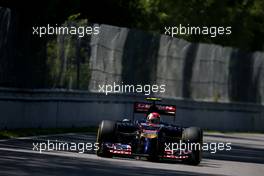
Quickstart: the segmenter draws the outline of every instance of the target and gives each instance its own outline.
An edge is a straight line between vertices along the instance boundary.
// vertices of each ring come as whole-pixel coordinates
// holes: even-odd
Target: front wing
[[[101,147],[103,147],[105,152],[106,152],[114,156],[125,157],[132,157],[137,156],[148,157],[149,155],[150,154],[141,153],[137,153],[132,151],[132,146],[128,144],[114,143],[103,143]],[[164,152],[159,154],[159,156],[158,157],[162,159],[167,159],[182,160],[189,159],[187,158],[191,157],[192,151],[187,151],[189,150],[183,151],[178,151],[164,150]]]

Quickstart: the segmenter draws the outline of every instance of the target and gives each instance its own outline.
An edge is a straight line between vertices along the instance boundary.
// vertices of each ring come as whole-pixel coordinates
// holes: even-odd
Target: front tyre
[[[104,146],[103,143],[108,142],[110,143],[113,142],[114,136],[115,136],[116,124],[114,121],[107,120],[103,120],[100,124],[98,129],[97,136],[97,141],[99,148],[96,152],[97,156],[104,157],[112,157],[111,155]]]
[[[192,154],[190,158],[187,159],[187,163],[193,165],[197,165],[201,162],[202,158],[202,151],[203,137],[203,133],[202,129],[201,129],[197,127],[192,127],[184,129],[182,136],[182,138],[183,142],[188,143],[193,143],[197,144],[195,145],[196,147],[192,150]],[[199,145],[201,146],[198,146]]]

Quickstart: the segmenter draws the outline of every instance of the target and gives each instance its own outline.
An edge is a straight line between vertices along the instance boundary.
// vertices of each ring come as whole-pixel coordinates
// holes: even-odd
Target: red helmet
[[[150,113],[147,117],[147,122],[151,123],[156,124],[160,123],[160,114],[155,112]]]

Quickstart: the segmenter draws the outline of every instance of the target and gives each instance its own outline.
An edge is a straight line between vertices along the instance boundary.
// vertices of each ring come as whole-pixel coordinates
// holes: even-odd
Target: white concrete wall
[[[70,91],[42,90],[22,90],[0,89],[0,129],[29,128],[36,128],[40,127],[44,128],[57,127],[81,127],[97,125],[101,120],[106,119],[118,120],[124,118],[132,118],[133,114],[133,102],[144,100],[143,96],[116,94],[106,96],[102,94]],[[176,119],[176,123],[185,126],[199,126],[203,128],[214,130],[235,131],[264,131],[264,110],[263,106],[254,104],[215,103],[173,99],[164,99],[163,103],[168,104],[173,104],[177,106]],[[136,114],[136,118],[144,117],[144,114]],[[167,119],[170,117],[163,117]]]

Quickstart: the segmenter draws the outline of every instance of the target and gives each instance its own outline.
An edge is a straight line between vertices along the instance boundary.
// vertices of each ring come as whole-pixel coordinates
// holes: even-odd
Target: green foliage
[[[48,78],[49,78],[48,83],[49,87],[57,88],[78,89],[82,89],[86,90],[88,89],[90,77],[89,58],[90,57],[86,50],[86,46],[82,45],[88,43],[89,38],[86,37],[80,38],[77,35],[68,35],[59,35],[54,39],[50,39],[47,43],[47,56]],[[85,18],[80,20],[67,20],[62,26],[86,26],[89,24]],[[73,15],[68,19],[75,19],[79,15]]]
[[[78,13],[76,14],[70,15],[68,18],[69,21],[78,20],[76,19],[80,17],[80,13]]]
[[[138,27],[143,29],[160,33],[164,33],[164,26],[176,26],[180,24],[186,25],[189,24],[195,26],[232,26],[232,34],[229,36],[224,36],[213,38],[206,36],[196,36],[192,35],[186,36],[177,36],[193,42],[203,42],[221,44],[221,45],[237,47],[246,50],[263,50],[264,25],[264,1],[260,0],[241,0],[235,1],[225,0],[221,1],[217,0],[191,0],[185,1],[181,0],[177,1],[173,0],[157,0],[153,1],[147,0],[140,0],[139,5],[144,15],[143,19],[138,23]]]
[[[47,59],[48,77],[47,75],[48,79],[47,82],[49,87],[56,87],[56,81],[59,73],[60,63],[61,65],[60,60],[58,56],[58,51],[57,40],[55,39],[51,39],[51,40],[47,42]]]

